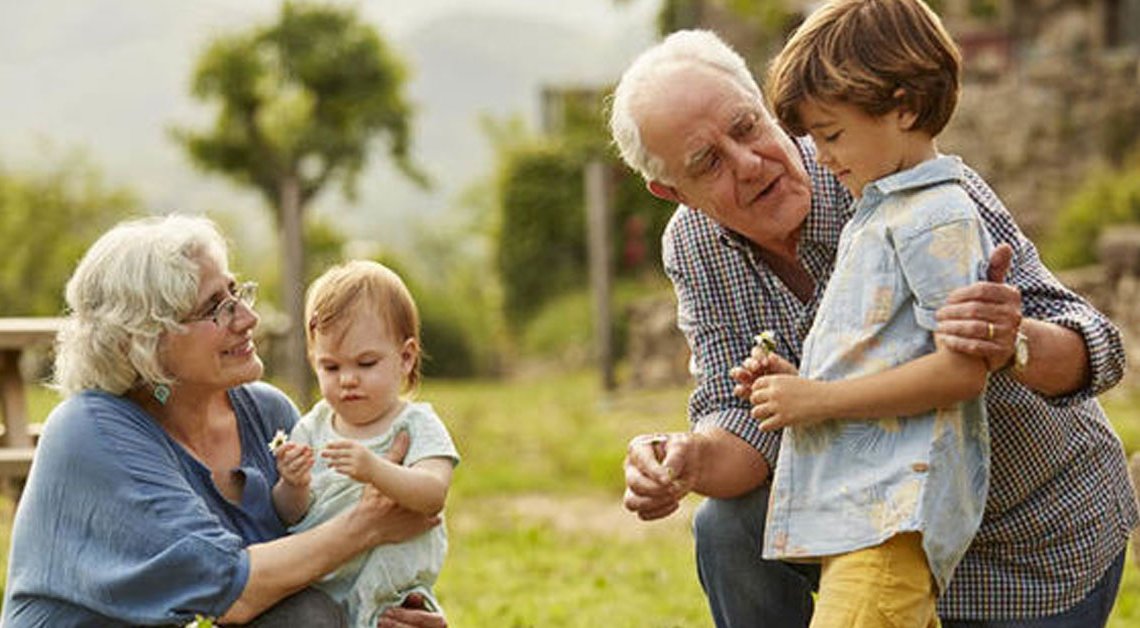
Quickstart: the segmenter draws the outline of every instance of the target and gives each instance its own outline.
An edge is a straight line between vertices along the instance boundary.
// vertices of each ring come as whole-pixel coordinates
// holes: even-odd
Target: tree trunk
[[[281,369],[284,376],[284,384],[290,394],[300,407],[305,408],[310,404],[310,371],[306,357],[304,321],[304,260],[302,208],[300,200],[299,181],[295,175],[288,175],[281,181],[280,208],[280,246],[282,263],[281,282],[282,304],[289,320],[284,339],[284,354],[285,363]]]

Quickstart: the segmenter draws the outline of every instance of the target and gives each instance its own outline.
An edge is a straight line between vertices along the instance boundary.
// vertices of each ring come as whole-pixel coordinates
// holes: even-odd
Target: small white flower
[[[755,336],[755,342],[766,354],[775,350],[777,345],[774,331],[766,330]]]
[[[212,618],[204,617],[200,615],[195,615],[195,618],[186,624],[183,628],[214,628],[215,625]]]
[[[271,452],[275,454],[278,449],[288,441],[288,437],[284,430],[278,429],[272,440],[268,443],[268,447]]]

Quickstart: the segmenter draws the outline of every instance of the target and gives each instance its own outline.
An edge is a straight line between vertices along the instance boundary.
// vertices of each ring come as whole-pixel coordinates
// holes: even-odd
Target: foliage
[[[1054,268],[1065,268],[1095,263],[1097,239],[1104,227],[1114,224],[1140,222],[1140,151],[1135,151],[1120,169],[1094,173],[1072,196],[1057,216],[1051,232],[1042,247],[1043,257],[1048,265]]]
[[[520,338],[520,350],[527,356],[553,361],[565,367],[583,367],[588,365],[592,355],[594,332],[592,295],[585,288],[567,292],[547,302],[528,323]],[[611,303],[614,318],[613,341],[615,349],[615,359],[624,356],[628,333],[628,316],[623,315],[631,303],[648,294],[666,291],[672,293],[667,281],[659,276],[646,279],[621,279],[614,287]]]
[[[177,128],[173,134],[197,165],[257,189],[273,208],[281,231],[283,309],[293,323],[285,329],[283,367],[289,389],[299,394],[312,387],[308,372],[304,368],[303,330],[295,323],[303,318],[304,256],[304,214],[307,206],[330,182],[339,181],[346,196],[354,197],[357,177],[365,165],[372,142],[380,137],[387,141],[388,154],[405,175],[424,186],[427,178],[412,165],[408,156],[411,109],[403,94],[405,71],[398,59],[389,51],[374,28],[358,18],[352,8],[285,1],[276,23],[244,33],[221,37],[208,48],[195,68],[192,91],[198,99],[219,105],[213,127],[203,132]]]
[[[78,154],[60,160],[41,171],[20,172],[0,167],[0,249],[5,257],[0,267],[0,316],[58,316],[64,308],[63,291],[67,280],[82,254],[93,241],[114,223],[138,211],[135,197],[126,188],[109,185],[95,166]]]
[[[374,137],[386,138],[389,154],[399,168],[416,182],[426,181],[409,160],[409,122],[413,111],[402,93],[407,71],[374,29],[348,8],[285,2],[277,22],[245,33],[221,37],[211,44],[197,63],[191,89],[197,99],[219,105],[213,128],[200,131],[177,129],[173,133],[197,165],[256,188],[275,209],[281,206],[280,182],[284,176],[299,176],[301,205],[307,204],[329,181],[340,180],[350,198]]]
[[[625,168],[609,150],[599,93],[566,91],[562,96],[562,115],[557,132],[549,137],[518,139],[517,135],[497,145],[499,168],[495,196],[501,209],[494,231],[498,244],[496,263],[502,282],[504,316],[514,332],[520,330],[548,299],[586,285],[588,261],[583,173],[587,161],[600,158],[608,169],[611,216],[611,254],[618,276],[637,274],[656,264],[660,254],[659,236],[671,214],[671,205],[649,195],[640,179]]]

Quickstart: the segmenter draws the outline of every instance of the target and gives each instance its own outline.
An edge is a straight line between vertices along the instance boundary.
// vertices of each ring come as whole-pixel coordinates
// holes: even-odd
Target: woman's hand
[[[314,464],[313,449],[308,445],[304,445],[292,442],[286,442],[276,449],[275,456],[277,470],[283,481],[295,488],[305,488],[309,486],[311,479],[311,470]]]

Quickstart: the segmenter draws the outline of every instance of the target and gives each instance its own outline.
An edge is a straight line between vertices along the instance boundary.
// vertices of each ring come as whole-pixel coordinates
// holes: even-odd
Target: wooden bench
[[[29,426],[25,390],[26,383],[20,373],[20,360],[24,351],[34,346],[51,344],[62,325],[63,318],[0,318],[0,411],[3,417],[3,430],[0,434],[0,484],[7,493],[14,488],[17,496],[30,467],[34,454],[35,438],[38,434],[38,426]]]

